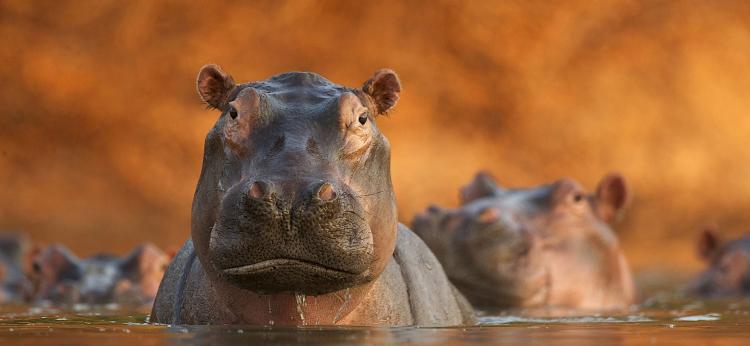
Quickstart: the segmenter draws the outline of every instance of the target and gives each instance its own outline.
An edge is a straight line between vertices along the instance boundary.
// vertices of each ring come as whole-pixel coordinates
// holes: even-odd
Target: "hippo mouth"
[[[364,281],[367,276],[366,273],[355,272],[329,267],[319,263],[296,259],[278,258],[251,264],[222,269],[220,273],[231,283],[242,288],[265,294],[283,292],[293,292],[309,294],[320,294],[351,287]]]
[[[320,264],[308,261],[293,259],[273,259],[252,264],[223,269],[223,273],[227,275],[236,276],[251,275],[263,272],[296,268],[312,270],[317,270],[323,272],[327,272],[331,274],[341,274],[358,275],[358,273],[354,273],[347,271],[324,266]]]

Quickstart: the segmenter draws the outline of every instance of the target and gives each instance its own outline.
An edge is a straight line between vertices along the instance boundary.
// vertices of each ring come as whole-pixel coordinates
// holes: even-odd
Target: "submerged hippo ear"
[[[595,201],[596,211],[599,217],[606,222],[610,223],[620,218],[629,201],[629,194],[627,184],[623,176],[617,173],[610,173],[601,180],[596,190]]]
[[[704,260],[709,261],[713,256],[719,248],[721,244],[721,240],[718,234],[717,227],[718,226],[713,225],[705,226],[698,237],[696,247],[698,255]]]
[[[198,93],[204,102],[210,107],[220,109],[226,103],[229,92],[234,88],[235,84],[231,76],[222,71],[220,67],[216,65],[210,64],[202,67],[198,74],[196,85]]]
[[[461,188],[459,192],[460,203],[464,205],[478,199],[497,195],[499,188],[494,178],[488,172],[479,172],[469,184]]]
[[[401,83],[396,73],[389,69],[381,69],[374,74],[369,80],[364,83],[362,90],[371,97],[372,97],[375,103],[377,114],[383,114],[393,108],[398,101],[401,90]]]

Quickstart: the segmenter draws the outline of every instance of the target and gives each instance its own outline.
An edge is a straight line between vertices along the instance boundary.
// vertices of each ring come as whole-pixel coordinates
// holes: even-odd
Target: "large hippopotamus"
[[[688,293],[709,298],[734,297],[750,296],[750,234],[733,240],[722,241],[714,227],[707,227],[701,234],[697,242],[698,254],[709,266],[695,278],[688,286]]]
[[[30,284],[24,272],[24,257],[26,254],[28,242],[26,237],[21,234],[15,233],[2,233],[0,236],[0,303],[4,304],[11,303],[18,303],[23,301],[28,293],[30,288]]]
[[[122,307],[135,308],[151,305],[170,258],[156,246],[147,243],[137,247],[130,253],[124,257],[108,254],[99,254],[83,259],[79,258],[63,245],[59,244],[50,245],[33,256],[30,276],[34,285],[31,298],[34,303],[41,304],[64,305],[80,304],[99,305],[115,303]]]
[[[492,311],[515,308],[545,308],[550,314],[615,309],[627,306],[634,300],[634,286],[626,260],[610,224],[617,219],[627,202],[628,194],[625,180],[618,173],[605,176],[594,194],[587,194],[575,180],[565,178],[553,183],[536,187],[508,189],[500,187],[490,175],[482,172],[478,174],[470,184],[461,189],[461,206],[455,210],[432,206],[414,218],[413,229],[430,247],[441,262],[451,280],[477,308]]]
[[[473,310],[449,282],[439,262],[421,240],[407,228],[399,224],[390,173],[390,144],[374,122],[394,107],[402,87],[395,72],[385,69],[377,72],[358,89],[334,84],[317,74],[305,72],[284,73],[258,82],[238,84],[215,64],[202,67],[197,78],[197,92],[207,105],[222,113],[206,137],[202,171],[196,189],[192,210],[191,236],[170,265],[160,286],[151,316],[151,322],[178,324],[318,325],[375,325],[392,326],[415,325],[457,325],[474,322]]]

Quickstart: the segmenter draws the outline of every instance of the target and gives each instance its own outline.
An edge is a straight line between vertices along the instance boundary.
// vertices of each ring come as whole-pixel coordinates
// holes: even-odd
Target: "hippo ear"
[[[615,221],[621,217],[623,212],[629,201],[629,194],[627,184],[623,176],[617,173],[610,173],[601,180],[596,190],[595,203],[597,215],[606,222],[610,223]]]
[[[31,268],[34,275],[39,276],[46,277],[53,280],[58,277],[63,276],[73,275],[77,272],[79,259],[68,249],[64,246],[60,244],[53,244],[41,251],[32,258],[32,263]]]
[[[219,66],[213,64],[209,64],[202,67],[198,74],[196,84],[197,90],[202,100],[211,108],[221,109],[226,102],[229,92],[234,88],[235,84],[232,77],[221,70]]]
[[[710,226],[705,226],[698,238],[696,246],[698,254],[703,260],[709,261],[717,251],[721,245],[721,240],[717,230],[718,229],[716,225],[708,225]]]
[[[164,273],[169,263],[170,257],[155,245],[147,243],[137,247],[129,255],[125,257],[121,263],[121,267],[124,277],[129,279],[131,283],[137,284],[141,292],[151,300],[155,296]]]
[[[399,95],[401,91],[401,83],[396,73],[389,69],[381,69],[374,74],[369,80],[364,83],[362,90],[367,94],[372,97],[375,103],[377,114],[384,114],[395,106],[399,98]]]
[[[169,258],[164,252],[153,244],[147,243],[137,247],[121,261],[121,267],[126,275],[131,275],[139,277],[146,272],[155,269],[162,270]]]
[[[499,188],[494,178],[488,172],[479,172],[469,184],[461,188],[459,192],[459,196],[461,205],[464,205],[478,199],[498,195]]]

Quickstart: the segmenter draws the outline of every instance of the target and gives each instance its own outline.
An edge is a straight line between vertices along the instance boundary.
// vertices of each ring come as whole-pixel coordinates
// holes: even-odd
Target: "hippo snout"
[[[373,238],[362,206],[357,197],[346,184],[334,180],[312,179],[303,182],[275,181],[268,179],[256,179],[249,183],[242,183],[229,190],[224,199],[217,222],[212,230],[209,247],[209,256],[213,265],[223,278],[232,284],[261,293],[271,293],[287,291],[310,294],[319,294],[352,286],[369,278],[369,267],[373,258]]]

